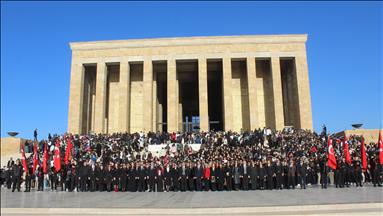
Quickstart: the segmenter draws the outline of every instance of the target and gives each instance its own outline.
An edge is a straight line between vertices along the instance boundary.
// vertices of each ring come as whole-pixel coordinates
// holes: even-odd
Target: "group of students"
[[[111,163],[105,166],[88,160],[77,163],[73,161],[58,172],[52,167],[47,175],[44,175],[42,168],[38,167],[34,175],[25,174],[25,192],[30,192],[32,185],[40,192],[48,188],[52,191],[101,191],[127,191],[131,192],[156,191],[160,192],[177,191],[210,191],[253,190],[294,189],[298,185],[305,190],[308,184],[313,185],[321,184],[322,188],[327,188],[330,170],[327,166],[324,159],[315,164],[308,164],[306,158],[297,161],[283,162],[278,161],[273,162],[251,161],[217,162],[205,163],[200,161],[196,162],[169,163],[164,166],[157,162]],[[337,188],[347,187],[351,185],[362,186],[363,174],[359,161],[351,165],[340,162],[339,168],[334,171],[334,183]],[[10,189],[19,191],[22,178],[22,167],[19,159],[6,172],[4,183]],[[381,165],[377,162],[373,170],[372,184],[381,186]],[[49,186],[44,182],[49,178]],[[31,168],[28,173],[33,173]]]
[[[327,188],[329,181],[337,187],[361,186],[365,183],[372,182],[374,186],[381,186],[382,180],[382,166],[379,160],[379,148],[375,143],[367,144],[368,166],[367,170],[362,169],[360,156],[358,149],[359,142],[356,137],[352,137],[348,140],[353,163],[346,163],[342,154],[341,145],[333,145],[338,159],[336,170],[327,166],[327,157],[326,134],[319,135],[308,130],[294,130],[270,133],[265,130],[256,130],[249,133],[217,132],[205,132],[193,134],[151,134],[150,137],[165,138],[170,146],[175,146],[174,142],[193,142],[197,139],[202,144],[198,152],[186,147],[177,151],[173,151],[167,148],[165,155],[155,156],[147,151],[147,146],[150,142],[149,136],[138,134],[98,135],[72,136],[74,145],[71,155],[71,159],[58,170],[53,166],[55,148],[52,144],[49,153],[48,171],[45,173],[40,161],[33,171],[32,165],[28,166],[28,172],[24,172],[20,159],[8,161],[8,165],[2,172],[1,181],[7,188],[20,191],[20,184],[24,182],[25,192],[30,192],[32,187],[39,191],[45,191],[49,189],[53,191],[127,191],[131,192],[156,191],[221,191],[244,190],[275,190],[300,188],[305,189],[307,185],[319,185],[323,188]],[[64,151],[67,143],[59,136],[50,137],[46,140],[39,143],[62,141],[60,146]],[[33,154],[26,160],[32,163]],[[40,157],[43,148],[39,147],[38,151]]]

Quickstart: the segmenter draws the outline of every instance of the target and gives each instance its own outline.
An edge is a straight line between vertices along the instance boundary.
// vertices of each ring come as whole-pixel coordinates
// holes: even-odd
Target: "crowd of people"
[[[131,192],[156,191],[160,192],[179,191],[221,191],[244,190],[276,190],[312,187],[318,185],[325,189],[330,182],[336,187],[361,187],[365,185],[382,186],[382,165],[379,156],[379,143],[365,143],[365,153],[367,160],[367,167],[362,166],[361,155],[362,137],[354,136],[348,137],[348,151],[352,159],[346,159],[343,143],[346,137],[329,137],[325,131],[320,134],[307,130],[295,129],[272,131],[266,128],[247,132],[218,131],[174,133],[159,132],[139,133],[98,134],[76,135],[69,134],[49,136],[47,140],[37,141],[37,133],[35,133],[34,151],[25,159],[27,170],[23,166],[23,161],[10,159],[6,167],[2,169],[0,184],[13,191],[20,191],[22,182],[26,192],[30,192],[32,187],[39,191],[114,191]],[[336,169],[328,167],[328,139],[332,139],[332,144],[337,162]],[[160,155],[149,151],[148,145],[165,144],[164,154]],[[199,150],[193,150],[189,144],[200,144]],[[74,146],[68,150],[69,142]],[[56,166],[57,161],[61,164]]]

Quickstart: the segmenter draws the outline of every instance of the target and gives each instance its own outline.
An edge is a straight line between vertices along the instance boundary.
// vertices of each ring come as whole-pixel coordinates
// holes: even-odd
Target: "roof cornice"
[[[69,43],[72,50],[98,50],[109,49],[132,48],[162,47],[173,46],[189,46],[208,45],[231,44],[260,44],[265,43],[270,44],[277,43],[305,43],[307,40],[307,34],[292,34],[290,35],[254,35],[232,36],[214,36],[192,37],[183,37],[165,38],[143,39],[115,40],[101,41],[79,42],[73,42]]]

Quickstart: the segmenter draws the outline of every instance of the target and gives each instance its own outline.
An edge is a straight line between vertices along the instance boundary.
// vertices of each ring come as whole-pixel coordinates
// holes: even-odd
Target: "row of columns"
[[[152,59],[146,58],[143,64],[143,131],[152,131],[156,129],[156,118],[157,114],[156,107],[156,83],[153,79],[153,68]],[[180,130],[179,125],[180,114],[178,101],[179,93],[176,65],[176,59],[169,59],[167,62],[167,126],[169,132]],[[82,65],[72,64],[71,93],[71,97],[69,105],[70,119],[69,123],[70,131],[74,132],[81,133],[82,115],[82,105],[83,89],[78,87],[83,85],[84,72]],[[96,89],[95,116],[94,132],[99,133],[106,133],[106,109],[107,67],[105,62],[97,62]],[[129,131],[130,127],[130,69],[128,60],[120,62],[120,81],[119,104],[120,108],[119,113],[120,119],[119,126],[121,131]],[[224,99],[223,110],[224,130],[232,130],[234,117],[232,101],[232,70],[230,57],[223,57],[222,61],[223,69],[223,95]],[[273,94],[275,122],[274,128],[281,129],[284,127],[284,122],[282,93],[280,63],[279,57],[271,57],[271,73]],[[209,128],[208,109],[207,58],[198,58],[198,65],[199,108],[200,118],[200,129],[206,132]],[[250,120],[250,129],[259,128],[257,110],[258,100],[257,96],[256,75],[256,59],[253,57],[246,57],[247,69],[248,85]],[[307,74],[307,67],[305,59],[298,59],[297,70],[298,83],[308,81],[308,76],[301,72],[305,69]],[[303,105],[307,105],[305,100],[299,94],[299,106]],[[298,92],[302,91],[301,86],[298,84]],[[305,95],[307,98],[307,93],[299,93]],[[76,89],[82,89],[78,93]],[[301,109],[300,116],[304,109]],[[81,105],[76,108],[76,104]],[[81,71],[78,67],[82,67]]]

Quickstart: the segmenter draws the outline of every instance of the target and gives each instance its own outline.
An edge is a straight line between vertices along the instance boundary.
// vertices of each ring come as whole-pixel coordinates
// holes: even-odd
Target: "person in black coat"
[[[36,174],[35,172],[38,182],[38,187],[37,191],[43,191],[44,179],[44,175],[42,167],[41,168],[38,164],[36,171]]]
[[[147,176],[146,172],[147,172],[146,168],[145,168],[143,163],[141,163],[141,164],[137,170],[136,170],[138,173],[138,191],[140,192],[144,192],[146,189],[145,183],[146,181],[146,176]]]
[[[265,166],[266,174],[266,179],[267,185],[267,189],[272,190],[273,188],[273,180],[274,172],[273,168],[271,164],[271,161],[268,161],[266,167]]]
[[[258,173],[257,178],[259,187],[262,191],[265,187],[265,183],[264,185],[266,175],[265,170],[264,166],[263,168],[263,163],[260,161],[257,162],[258,166]]]
[[[80,162],[78,163],[76,163],[75,166],[75,173],[74,171],[75,175],[74,174],[75,178],[75,183],[76,191],[78,192],[80,191],[81,183],[80,171],[81,167],[80,163],[82,163]]]
[[[112,188],[113,178],[113,170],[111,165],[108,165],[108,166],[104,174],[104,181],[106,185],[107,192],[111,192]]]
[[[345,160],[344,158],[343,160],[343,165],[341,170],[343,177],[343,184],[344,186],[349,187],[350,180],[349,173],[350,166]]]
[[[250,173],[251,189],[252,190],[256,190],[258,186],[257,181],[257,179],[258,171],[254,161],[251,162]]]
[[[283,171],[282,174],[282,184],[284,188],[288,189],[288,173],[289,167],[288,169],[288,164],[285,160],[282,164]]]
[[[120,181],[119,183],[121,186],[121,191],[124,192],[126,191],[127,185],[127,165],[125,164],[123,164],[120,172],[119,181]]]
[[[104,186],[105,182],[104,181],[105,177],[104,177],[106,173],[106,169],[101,165],[96,168],[96,181],[98,189],[100,192],[104,191]]]
[[[118,192],[120,187],[119,182],[120,184],[120,178],[122,169],[118,163],[115,164],[112,174],[113,178],[112,186],[113,184],[113,190],[116,192]]]
[[[12,173],[12,167],[13,165],[9,167],[7,167],[6,174],[6,184],[8,189],[11,189],[13,180],[12,179],[13,174]]]
[[[97,167],[96,165],[92,165],[91,167],[89,177],[90,175],[90,191],[93,192],[96,190],[96,181]]]
[[[282,185],[282,181],[283,167],[279,160],[278,159],[275,165],[274,163],[274,171],[276,182],[275,180],[276,184],[276,188],[278,189],[282,189],[283,188]]]
[[[300,182],[301,188],[306,189],[307,179],[306,180],[307,176],[307,164],[304,160],[303,158],[302,158],[299,163],[298,169],[297,169]]]
[[[292,160],[291,160],[288,166],[288,181],[287,185],[288,189],[293,188],[291,189],[295,189],[295,182],[296,166],[294,161]]]
[[[25,188],[24,192],[30,192],[31,188],[32,178],[32,167],[28,167],[28,171],[26,172],[25,179]]]
[[[164,179],[164,173],[163,168],[162,166],[158,166],[156,170],[156,175],[157,191],[159,192],[163,192],[164,190],[164,183],[163,185]]]
[[[147,171],[147,177],[149,185],[149,192],[155,192],[155,188],[156,180],[157,171],[155,167],[154,168],[154,164],[153,161],[150,165],[149,169]]]
[[[226,184],[226,190],[231,191],[233,187],[232,185],[233,173],[233,168],[229,162],[228,161],[225,165],[224,169],[224,173]]]
[[[166,166],[166,168],[164,170],[165,187],[166,192],[169,192],[171,188],[172,184],[172,171],[171,173],[172,167],[171,169],[169,162]]]
[[[17,159],[15,164],[12,167],[12,180],[13,184],[12,185],[12,192],[14,192],[17,187],[18,192],[20,192],[20,188],[22,172],[22,167],[19,159]]]
[[[181,167],[178,168],[178,170],[180,178],[180,190],[183,192],[187,190],[187,182],[189,174],[189,169],[185,163],[184,161],[181,166]]]
[[[336,188],[343,188],[344,186],[344,180],[343,171],[345,164],[344,165],[343,161],[338,160],[337,163],[337,167],[335,171],[335,174],[336,178],[334,179],[335,181]]]
[[[136,172],[137,174],[136,169],[137,169],[135,164],[133,164],[129,167],[128,172],[128,187],[130,192],[136,192],[137,190],[137,184],[136,177],[137,179]]]
[[[328,179],[327,175],[329,171],[329,168],[326,164],[327,159],[325,156],[319,163],[320,167],[321,179],[321,185],[322,189],[327,189],[327,181]]]
[[[212,191],[216,191],[217,189],[217,168],[215,163],[214,162],[211,168],[210,174],[211,176],[210,181],[211,189]]]
[[[217,178],[217,187],[218,191],[223,191],[224,181],[225,181],[224,178],[224,172],[223,168],[219,162],[217,164],[216,174]]]
[[[360,186],[361,188],[362,186],[362,169],[359,161],[357,161],[355,165],[355,169],[354,172],[356,187]]]
[[[246,160],[243,160],[242,164],[240,168],[240,173],[242,180],[242,189],[244,190],[248,190],[249,182],[249,171],[250,167],[247,165]]]
[[[84,192],[87,191],[87,183],[90,177],[89,167],[87,162],[85,161],[84,161],[82,166],[80,166],[80,174],[79,172],[80,180],[80,191]]]
[[[174,163],[173,166],[172,171],[171,169],[172,175],[173,191],[178,191],[179,189],[179,182],[180,178],[178,168],[176,163]]]
[[[382,165],[380,163],[379,158],[377,158],[374,165],[373,170],[373,174],[372,172],[373,176],[372,182],[375,188],[376,186],[377,184],[380,188],[382,185],[380,179],[380,174],[382,169]]]
[[[49,174],[50,183],[51,189],[51,191],[56,190],[57,190],[57,173],[55,169],[55,167],[51,167]]]
[[[201,191],[202,189],[202,183],[203,173],[203,169],[200,162],[198,162],[196,167],[194,169],[194,177],[196,184],[196,191]]]
[[[195,182],[194,173],[194,163],[190,162],[189,165],[189,170],[188,183],[189,189],[190,191],[194,191],[195,189],[195,184],[194,180]]]

